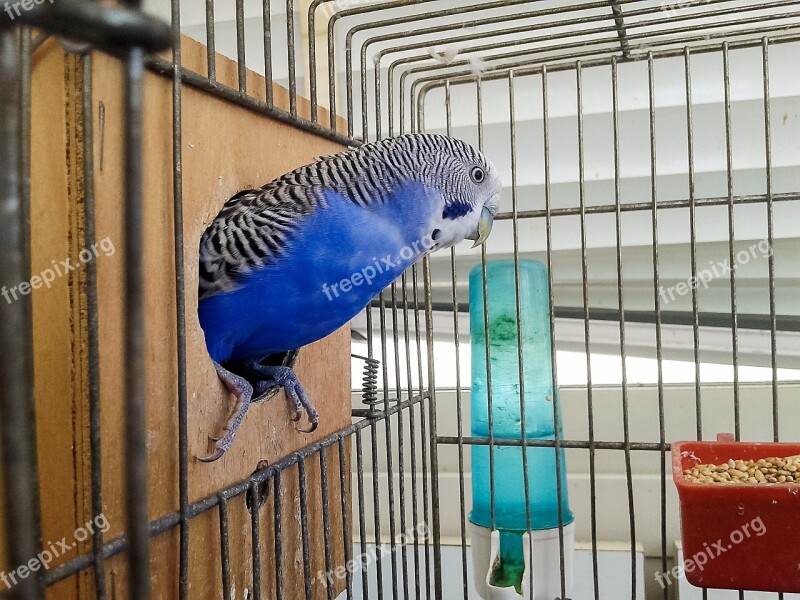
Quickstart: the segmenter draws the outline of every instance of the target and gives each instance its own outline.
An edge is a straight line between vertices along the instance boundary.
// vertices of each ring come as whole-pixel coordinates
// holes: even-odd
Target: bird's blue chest
[[[297,348],[322,338],[348,322],[376,295],[426,252],[422,239],[430,210],[420,210],[424,205],[432,205],[421,188],[409,188],[399,192],[395,201],[363,208],[336,194],[331,194],[325,207],[318,208],[301,222],[292,235],[287,249],[280,258],[246,276],[235,290],[204,299],[199,306],[200,321],[205,332],[210,355],[216,360],[259,358],[267,354]]]

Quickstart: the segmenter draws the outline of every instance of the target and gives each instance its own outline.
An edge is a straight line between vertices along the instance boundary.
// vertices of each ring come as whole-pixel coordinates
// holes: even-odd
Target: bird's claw
[[[298,423],[304,411],[307,414],[309,425],[305,427],[295,425],[295,429],[300,432],[308,434],[313,432],[317,429],[320,418],[315,408],[308,398],[300,385],[297,384],[293,386],[289,385],[285,386],[287,398],[294,412],[293,413],[292,421]]]
[[[220,458],[224,455],[224,451],[220,450],[216,450],[213,454],[205,457],[196,456],[197,460],[204,463],[209,463],[214,462]]]
[[[268,385],[277,385],[284,388],[290,405],[291,419],[295,424],[296,430],[307,434],[312,433],[318,428],[319,416],[315,408],[306,395],[295,374],[289,367],[270,367],[256,363],[249,364],[249,370],[260,378],[254,385],[242,376],[238,375],[215,363],[217,372],[229,391],[237,396],[237,403],[224,428],[224,434],[220,437],[209,436],[209,440],[215,447],[214,452],[207,456],[196,456],[197,461],[209,463],[220,459],[231,446],[236,432],[252,399],[254,389],[259,390]],[[298,425],[305,412],[308,418],[308,426]]]
[[[295,387],[290,394],[288,394],[291,402],[293,403],[297,418],[293,419],[297,424],[303,411],[307,414],[308,420],[308,426],[306,427],[295,425],[295,429],[299,432],[309,434],[314,432],[318,427],[320,419],[319,415],[313,405],[302,390],[298,393]]]
[[[320,418],[318,413],[303,389],[294,372],[290,367],[282,366],[267,366],[256,363],[252,363],[248,366],[252,373],[262,378],[259,382],[255,383],[254,387],[258,389],[267,381],[284,389],[290,412],[290,420],[296,424],[302,419],[304,413],[308,416],[309,426],[299,426],[295,425],[295,429],[303,433],[313,433],[318,427]]]
[[[224,428],[224,433],[219,437],[209,436],[209,440],[215,447],[215,451],[206,457],[196,456],[197,461],[207,463],[214,462],[223,456],[232,444],[234,436],[251,402],[253,389],[249,382],[244,378],[229,371],[216,362],[214,364],[216,371],[228,390],[236,396],[237,400],[235,407]]]
[[[295,427],[297,431],[308,434],[313,433],[317,429],[319,424],[317,420],[317,422],[310,421],[309,425],[307,428],[295,426],[297,427]]]
[[[228,445],[227,445],[222,441],[220,439],[209,436],[209,440],[215,442],[215,451],[211,454],[204,457],[196,456],[197,460],[204,463],[210,463],[215,461],[222,457],[228,449]]]

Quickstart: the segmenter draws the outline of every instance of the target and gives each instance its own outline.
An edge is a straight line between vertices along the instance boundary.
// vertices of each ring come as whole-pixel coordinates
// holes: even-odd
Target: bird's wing
[[[311,186],[296,182],[280,182],[276,181],[259,190],[243,190],[228,200],[201,238],[199,252],[199,298],[202,299],[220,292],[235,289],[241,277],[279,257],[286,248],[290,234],[304,216],[313,211],[319,203],[320,197]]]
[[[282,176],[258,190],[244,190],[229,199],[201,238],[199,299],[236,288],[243,276],[279,257],[285,250],[293,229],[303,222],[303,218],[327,203],[325,192],[334,191],[360,207],[383,203],[391,196],[396,185],[418,178],[423,170],[419,151],[436,156],[436,147],[422,136],[406,136],[408,148],[397,148],[398,142],[391,139],[325,157]]]

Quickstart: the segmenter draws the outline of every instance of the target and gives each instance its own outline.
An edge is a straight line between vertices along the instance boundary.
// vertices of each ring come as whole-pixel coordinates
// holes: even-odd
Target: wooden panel
[[[262,460],[271,463],[350,424],[349,328],[343,329],[302,351],[296,370],[310,397],[315,400],[323,421],[315,434],[298,433],[290,420],[283,393],[250,409],[231,450],[218,462],[208,465],[193,460],[209,451],[207,436],[218,432],[234,402],[215,375],[197,318],[197,247],[201,233],[228,197],[241,189],[257,186],[322,154],[340,151],[340,146],[184,86],[182,154],[189,431],[189,501],[195,501],[249,476]],[[44,542],[73,538],[74,530],[91,519],[85,295],[85,272],[79,269],[34,294],[36,394]],[[144,216],[146,277],[147,419],[150,515],[153,519],[178,509],[178,445],[177,362],[172,173],[172,80],[148,72],[145,76]],[[123,90],[122,67],[116,60],[96,53],[93,57],[94,166],[97,239],[102,242],[94,259],[98,272],[104,514],[110,526],[106,539],[122,534],[125,528],[123,442],[124,413],[123,314]],[[34,83],[33,273],[40,272],[54,260],[76,259],[83,248],[82,125],[80,111],[81,70],[77,59],[65,55],[56,44],[48,43],[37,52]],[[193,599],[221,598],[219,512],[215,508],[190,520],[190,594]],[[303,597],[298,467],[283,473],[281,491],[284,598]],[[251,519],[242,496],[229,500],[231,579],[238,599],[253,585]],[[316,574],[325,568],[319,455],[306,462],[314,599],[328,597]],[[178,531],[176,527],[152,540],[152,584],[154,598],[177,598],[179,567]],[[341,493],[349,498],[350,489],[340,490],[338,448],[327,450],[330,517],[334,566],[343,564]],[[261,508],[261,581],[265,598],[274,597],[273,494]],[[94,595],[90,570],[49,590],[48,599],[89,598]],[[106,583],[115,600],[127,598],[125,556],[121,555],[106,560]],[[205,48],[185,38],[184,63],[193,70],[204,72]],[[218,55],[217,71],[220,82],[235,85],[236,64]],[[248,72],[248,87],[258,97],[266,82],[256,74]],[[288,93],[275,87],[276,103],[288,103]],[[308,114],[308,102],[298,101],[299,114]],[[90,549],[82,542],[73,552]]]
[[[188,37],[182,37],[182,62],[183,66],[206,77],[208,73],[206,46]],[[231,88],[238,89],[238,68],[236,62],[217,54],[216,65],[216,80],[221,83]],[[248,96],[266,102],[266,87],[264,78],[255,72],[248,70],[246,77],[246,88]],[[272,84],[273,102],[276,107],[286,111],[290,110],[289,94],[288,89],[278,84]],[[327,128],[330,124],[330,113],[321,103],[328,104],[327,91],[323,100],[323,93],[318,90],[319,105],[318,106],[318,122]],[[311,107],[310,100],[298,95],[296,104],[298,116],[311,120]],[[345,117],[337,116],[336,121],[336,130],[341,134],[347,134],[347,123]],[[162,57],[171,61],[171,53],[163,53]],[[320,79],[319,84],[327,90],[327,76],[324,83]]]
[[[90,549],[88,543],[75,541],[74,532],[91,518],[90,495],[82,492],[89,487],[89,471],[85,467],[84,447],[88,456],[88,403],[84,400],[87,390],[85,295],[80,291],[85,282],[85,270],[78,268],[53,279],[51,286],[32,291],[35,361],[34,366],[43,540],[45,547],[62,539],[76,546],[56,559],[60,563]],[[83,265],[77,257],[82,249],[83,227],[83,181],[81,165],[83,154],[79,141],[82,134],[80,91],[82,82],[80,66],[76,57],[67,55],[54,40],[49,40],[34,56],[32,76],[32,122],[31,217],[31,273],[40,274],[47,270],[61,272],[61,261],[70,260],[70,264]],[[86,593],[86,576],[62,582],[51,589],[50,597],[62,599],[77,598]]]

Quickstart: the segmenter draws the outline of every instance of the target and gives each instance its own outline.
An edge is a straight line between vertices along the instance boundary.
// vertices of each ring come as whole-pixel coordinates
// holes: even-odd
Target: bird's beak
[[[484,206],[481,213],[476,233],[469,237],[469,239],[474,239],[475,241],[473,248],[478,246],[484,243],[490,234],[492,229],[494,216],[488,208]]]

